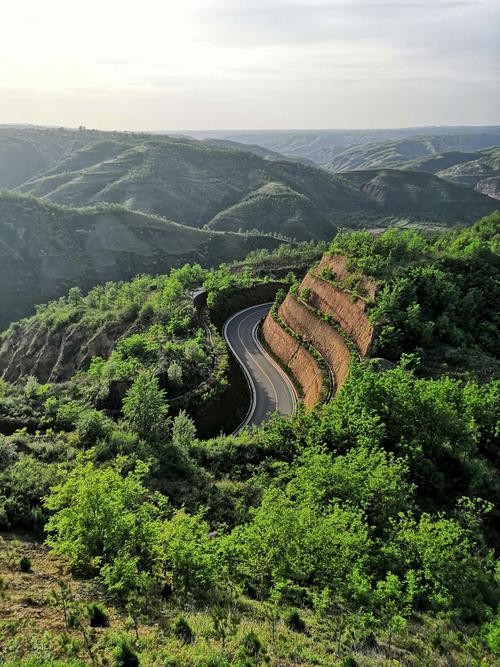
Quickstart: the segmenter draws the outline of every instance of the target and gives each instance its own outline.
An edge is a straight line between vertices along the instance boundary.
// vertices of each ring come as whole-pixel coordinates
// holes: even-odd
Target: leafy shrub
[[[31,572],[32,566],[32,564],[30,558],[25,555],[24,555],[20,558],[19,563],[19,569],[23,572],[27,573]]]
[[[206,596],[214,587],[220,574],[222,563],[221,557],[215,553],[215,544],[209,537],[209,525],[202,519],[201,515],[191,515],[182,509],[175,511],[170,521],[164,522],[162,532],[162,553],[161,557],[163,570],[170,573],[172,577],[174,589],[184,593],[188,592],[197,597]]]
[[[166,402],[165,392],[159,388],[158,378],[148,371],[142,371],[137,377],[132,386],[127,393],[123,402],[123,411],[125,419],[131,429],[135,431],[139,437],[152,445],[159,444],[166,438],[168,427],[168,406]]]
[[[287,614],[284,619],[286,624],[288,628],[295,632],[301,633],[305,631],[306,625],[304,620],[297,609],[291,609]]]
[[[99,557],[100,572],[106,585],[113,590],[117,590],[122,594],[136,587],[139,571],[151,571],[153,564],[152,544],[158,539],[161,526],[158,509],[150,499],[142,480],[148,469],[144,463],[139,462],[134,469],[124,476],[116,468],[106,467],[97,468],[90,462],[76,464],[62,483],[54,487],[44,503],[53,513],[46,527],[49,537],[47,542],[58,553],[69,557],[73,566],[80,569],[90,568]]]
[[[16,443],[0,434],[0,472],[6,469],[13,463],[16,461],[19,455]]]
[[[171,628],[174,635],[176,637],[185,643],[192,643],[194,639],[194,633],[186,618],[182,614],[176,618],[172,624]]]
[[[87,410],[78,418],[77,425],[77,432],[80,443],[85,448],[92,447],[98,442],[108,438],[112,429],[112,422],[101,412],[97,410]]]
[[[88,605],[87,609],[90,627],[109,627],[109,615],[107,609],[100,603],[93,602]]]
[[[167,370],[167,374],[169,382],[178,387],[182,385],[183,374],[181,365],[177,362],[173,361],[169,366]]]
[[[350,655],[345,657],[344,657],[339,664],[339,667],[358,667],[358,663],[354,657],[354,656]]]
[[[486,626],[486,642],[488,646],[492,652],[495,656],[500,656],[500,611],[494,620]]]
[[[117,640],[117,644],[113,653],[113,663],[114,667],[139,667],[140,663],[139,657],[132,647],[129,641],[126,637],[121,637]]]

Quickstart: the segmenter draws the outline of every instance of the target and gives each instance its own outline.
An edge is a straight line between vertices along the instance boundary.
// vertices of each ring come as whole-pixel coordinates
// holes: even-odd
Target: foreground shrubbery
[[[131,468],[127,457],[102,465],[83,457],[47,498],[49,543],[58,553],[68,556],[75,569],[96,574],[125,604],[129,598],[142,605],[145,596],[160,600],[163,593],[178,605],[222,599],[238,590],[281,614],[280,607],[299,606],[317,615],[325,626],[340,613],[369,643],[370,634],[391,631],[392,641],[403,633],[417,613],[445,614],[459,622],[490,624],[499,596],[492,548],[497,539],[490,514],[499,488],[490,462],[491,414],[486,405],[494,386],[462,385],[456,381],[418,379],[404,366],[382,374],[360,365],[354,367],[344,388],[332,403],[313,415],[301,412],[292,420],[274,419],[260,431],[240,436],[228,456],[241,485],[255,490],[243,522],[229,530],[217,524],[217,505],[208,508],[210,523],[201,514],[175,508],[155,490],[155,472],[141,461]],[[191,452],[211,470],[210,450],[217,447],[217,442],[199,445]],[[257,460],[243,468],[247,449],[255,449]],[[218,473],[215,465],[211,483],[218,487]],[[281,442],[281,451],[274,448],[275,439]]]

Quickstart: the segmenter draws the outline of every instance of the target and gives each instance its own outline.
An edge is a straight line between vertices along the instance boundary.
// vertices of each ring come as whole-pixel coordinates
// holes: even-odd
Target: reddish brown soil
[[[349,293],[308,272],[300,286],[300,291],[308,287],[310,291],[309,302],[314,308],[332,316],[335,321],[353,342],[362,357],[368,355],[374,332],[366,314],[366,302],[362,299],[353,299]],[[298,333],[315,347],[328,364],[335,378],[335,390],[339,389],[347,377],[351,355],[344,339],[332,326],[314,314],[311,310],[288,294],[279,311],[280,317],[290,328]],[[289,367],[302,387],[306,406],[311,407],[317,403],[321,395],[322,379],[320,368],[312,356],[291,336],[278,325],[269,314],[265,322],[263,332],[267,343],[284,365]],[[324,267],[329,267],[337,280],[342,281],[349,275],[345,258],[339,255],[324,255],[317,269],[318,273]],[[374,300],[376,293],[376,283],[365,277],[360,280],[360,287],[368,300]]]
[[[304,305],[297,301],[289,294],[280,308],[280,315],[290,328],[299,333],[314,346],[326,361],[331,369],[335,379],[335,390],[340,389],[347,376],[351,358],[349,350],[342,336],[334,330],[332,326],[317,317]]]
[[[305,405],[310,408],[318,403],[323,385],[322,373],[317,363],[310,353],[283,329],[279,325],[269,313],[264,323],[263,330],[264,338],[270,347],[283,364],[289,368],[302,387]]]

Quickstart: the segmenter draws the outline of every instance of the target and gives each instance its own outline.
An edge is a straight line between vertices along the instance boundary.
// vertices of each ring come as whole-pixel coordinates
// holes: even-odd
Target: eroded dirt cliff
[[[293,296],[289,294],[279,309],[279,314],[289,327],[296,331],[312,344],[326,361],[332,372],[335,380],[335,389],[339,389],[347,376],[351,355],[344,339],[332,326],[312,313],[305,305],[297,301]]]
[[[11,383],[24,375],[34,375],[41,382],[60,382],[69,379],[76,371],[86,368],[93,356],[108,357],[117,341],[134,323],[122,321],[111,326],[107,324],[96,329],[90,328],[79,321],[72,325],[47,328],[44,323],[34,320],[30,326],[23,330],[21,336],[15,325],[4,335],[0,347],[0,375]]]
[[[305,405],[310,408],[317,404],[320,398],[323,387],[323,382],[321,370],[312,355],[297,341],[291,336],[274,320],[272,316],[268,315],[263,326],[263,334],[266,341],[273,352],[285,366],[289,368],[294,377],[301,386]]]
[[[325,361],[333,375],[336,392],[343,384],[348,374],[352,353],[364,357],[368,355],[374,335],[374,330],[367,316],[367,305],[376,298],[376,283],[363,276],[356,276],[356,290],[362,297],[355,297],[348,287],[352,275],[343,256],[326,254],[317,266],[305,276],[296,294],[289,293],[279,308],[278,314],[283,324],[313,346]],[[263,326],[263,334],[268,345],[284,366],[289,367],[302,388],[307,406],[313,407],[321,398],[322,374],[318,363],[299,341],[282,328],[270,312]],[[321,384],[317,391],[318,378]]]

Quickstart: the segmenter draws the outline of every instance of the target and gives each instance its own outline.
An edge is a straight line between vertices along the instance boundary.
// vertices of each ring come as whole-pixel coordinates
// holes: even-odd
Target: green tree
[[[45,506],[52,514],[46,526],[48,536],[47,543],[57,553],[68,557],[72,565],[79,569],[89,569],[100,572],[109,587],[122,592],[136,586],[142,572],[152,571],[154,565],[158,539],[162,524],[162,502],[158,507],[157,498],[151,497],[143,483],[143,479],[148,470],[146,465],[139,462],[134,470],[125,475],[120,472],[120,458],[114,467],[96,468],[92,462],[82,460],[72,469],[63,482],[55,486],[45,501]]]
[[[164,390],[159,388],[157,377],[147,370],[141,371],[126,395],[123,402],[123,413],[126,421],[132,430],[136,432],[140,438],[153,446],[158,445],[166,440],[169,426],[168,407]]]
[[[440,516],[434,517],[425,513],[418,520],[410,514],[401,516],[399,520],[393,524],[393,536],[382,548],[390,569],[401,578],[410,582],[415,602],[421,606],[438,610],[455,611],[466,618],[481,618],[486,610],[483,594],[487,590],[499,592],[495,584],[491,554],[483,552],[475,542],[469,530],[460,526],[457,521]]]
[[[229,553],[233,548],[236,554],[237,572],[256,586],[262,592],[267,592],[279,581],[290,581],[303,585],[318,587],[330,586],[340,598],[349,595],[349,579],[353,572],[364,573],[370,542],[369,533],[361,512],[349,507],[342,507],[336,503],[327,504],[323,511],[318,511],[318,507],[312,504],[295,501],[279,489],[270,488],[264,492],[262,503],[255,511],[251,523],[234,529],[229,542]]]
[[[177,387],[181,387],[183,378],[182,367],[177,361],[172,361],[168,367],[167,371],[167,375],[170,383]]]
[[[215,586],[219,578],[223,565],[221,555],[217,550],[217,541],[209,538],[209,526],[200,515],[189,515],[184,509],[175,511],[171,519],[163,523],[161,538],[161,554],[160,559],[162,571],[167,579],[171,579],[174,591],[184,594],[189,592],[198,597],[203,597]]]
[[[172,444],[184,453],[188,452],[196,437],[196,428],[193,421],[184,410],[181,410],[174,420],[172,430]]]
[[[93,447],[98,441],[105,440],[110,436],[112,430],[113,422],[104,415],[101,411],[95,410],[86,410],[79,417],[76,425],[76,429],[79,440],[81,444],[84,448]]]

